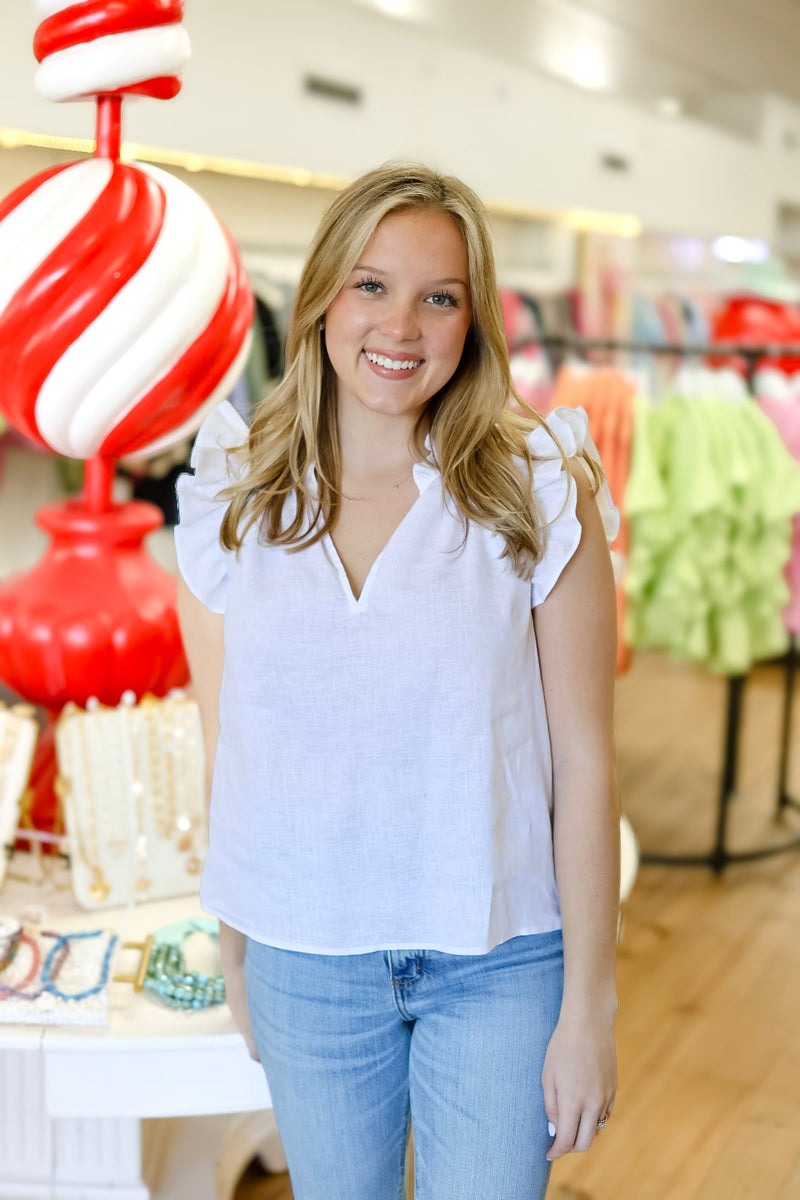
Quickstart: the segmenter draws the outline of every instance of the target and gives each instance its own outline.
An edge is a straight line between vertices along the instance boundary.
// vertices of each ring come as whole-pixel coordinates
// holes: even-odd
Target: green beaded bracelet
[[[154,942],[147,967],[143,988],[169,1007],[186,1010],[198,1010],[225,1002],[225,987],[221,970],[213,975],[187,970],[182,946],[187,937],[196,932],[202,932],[219,941],[219,926],[217,921],[210,918],[194,918],[159,928],[154,934]]]

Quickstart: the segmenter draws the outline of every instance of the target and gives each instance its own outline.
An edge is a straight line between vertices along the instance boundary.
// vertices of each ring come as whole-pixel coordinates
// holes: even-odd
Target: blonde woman
[[[611,1111],[616,1088],[614,1036],[619,814],[613,762],[614,594],[607,540],[616,519],[582,412],[562,410],[543,422],[509,414],[510,379],[486,215],[476,196],[461,182],[418,166],[390,165],[365,175],[337,198],[323,218],[298,287],[282,384],[259,407],[249,432],[227,403],[214,410],[199,431],[191,474],[179,481],[180,614],[212,768],[209,850],[201,888],[204,907],[221,920],[223,963],[230,1006],[251,1051],[265,1070],[297,1200],[398,1200],[409,1124],[413,1125],[416,1196],[421,1200],[534,1200],[545,1195],[551,1160],[587,1148]]]

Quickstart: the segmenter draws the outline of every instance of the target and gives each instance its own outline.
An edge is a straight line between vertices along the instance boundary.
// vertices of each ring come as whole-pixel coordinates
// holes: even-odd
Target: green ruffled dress
[[[671,395],[656,407],[641,397],[637,402],[631,466],[624,505],[631,527],[631,547],[626,586],[629,603],[626,633],[630,645],[669,651],[674,657],[705,664],[715,671],[734,676],[746,672],[753,662],[784,653],[788,643],[781,613],[789,597],[783,570],[792,550],[792,516],[800,510],[800,466],[788,453],[776,429],[755,403],[724,398],[690,399]]]

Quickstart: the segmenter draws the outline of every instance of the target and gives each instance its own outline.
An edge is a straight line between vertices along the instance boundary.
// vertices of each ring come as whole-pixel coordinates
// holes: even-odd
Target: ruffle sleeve
[[[543,514],[546,526],[545,552],[534,568],[531,585],[531,603],[534,608],[546,599],[580,543],[581,527],[577,515],[577,487],[571,474],[564,469],[564,463],[553,440],[555,438],[569,460],[585,453],[597,466],[601,466],[599,455],[590,434],[587,414],[580,408],[558,407],[549,414],[544,424],[533,430],[528,438],[528,445],[536,461],[533,465],[535,494]],[[607,540],[610,546],[619,531],[620,517],[604,479],[595,496]],[[587,474],[591,478],[589,465],[580,457]]]
[[[220,525],[228,503],[218,498],[219,492],[234,481],[227,450],[244,442],[247,436],[247,425],[229,402],[225,401],[214,408],[200,426],[190,460],[194,474],[186,473],[179,477],[176,486],[178,503],[179,521],[174,532],[177,561],[181,575],[192,592],[207,608],[216,613],[224,614],[233,554],[223,548],[219,540]]]

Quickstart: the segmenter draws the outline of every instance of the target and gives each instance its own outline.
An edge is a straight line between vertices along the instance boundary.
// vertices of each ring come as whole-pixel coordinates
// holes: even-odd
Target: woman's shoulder
[[[248,435],[248,425],[230,402],[226,400],[212,408],[204,418],[197,432],[189,464],[197,477],[208,482],[212,476],[219,476],[221,487],[229,483],[235,466],[230,452],[246,443]]]
[[[229,501],[221,493],[236,480],[237,464],[233,451],[247,441],[248,426],[232,405],[227,401],[217,405],[207,414],[199,428],[190,459],[192,471],[180,475],[176,486],[180,521],[175,529],[175,545],[179,571],[193,594],[213,612],[224,612],[231,570],[231,554],[220,544],[220,526]]]
[[[545,550],[533,573],[533,605],[541,603],[549,593],[578,546],[581,536],[581,527],[577,514],[577,485],[574,477],[584,473],[592,489],[609,546],[619,531],[620,518],[609,491],[599,454],[590,433],[588,417],[583,408],[556,408],[528,434],[527,441],[532,460],[534,493],[542,513],[545,529]]]
[[[590,434],[588,416],[583,408],[558,407],[542,418],[527,435],[527,445],[534,461],[563,463],[563,458],[574,458],[585,453],[599,462],[599,455]]]

